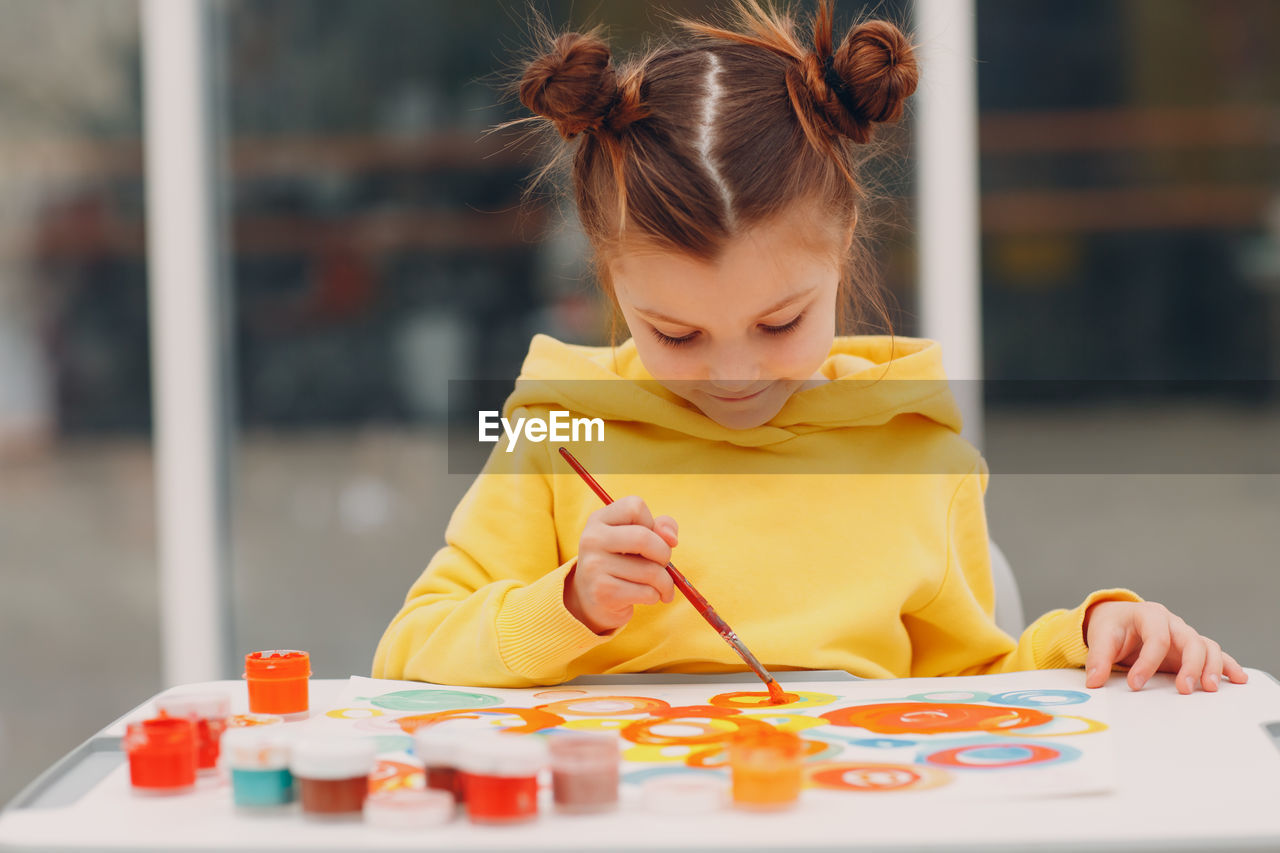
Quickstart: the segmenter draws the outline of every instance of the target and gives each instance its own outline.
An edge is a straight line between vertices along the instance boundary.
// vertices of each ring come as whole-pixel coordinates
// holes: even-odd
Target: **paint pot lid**
[[[566,770],[616,766],[620,759],[620,743],[618,737],[612,734],[583,732],[550,734],[547,741],[552,767]]]
[[[194,693],[162,696],[155,700],[156,711],[174,717],[194,717],[202,719],[226,719],[230,712],[230,700],[227,695],[218,693]]]
[[[671,814],[691,814],[712,811],[722,808],[727,801],[728,785],[725,780],[717,776],[695,773],[679,773],[650,779],[642,786],[642,799],[647,810]]]
[[[229,768],[248,770],[276,770],[287,769],[290,765],[292,737],[282,728],[262,727],[229,728],[222,734],[220,748],[222,763]]]
[[[345,779],[368,775],[375,766],[376,744],[372,739],[353,737],[322,737],[312,736],[299,739],[293,743],[290,764],[290,768],[295,776],[306,779],[328,780]]]
[[[522,777],[535,775],[548,764],[548,752],[546,744],[540,739],[508,734],[477,734],[460,741],[457,762],[458,768],[464,772],[480,775]]]
[[[452,819],[456,810],[454,798],[449,792],[431,789],[401,789],[370,794],[364,803],[364,820],[371,825],[385,828],[412,829],[441,824]]]
[[[309,678],[311,674],[309,654],[305,651],[297,650],[277,649],[250,653],[246,655],[244,677],[248,679],[286,679]]]
[[[436,767],[443,766],[456,767],[460,747],[457,731],[449,732],[431,727],[425,727],[414,732],[414,753],[425,765]]]

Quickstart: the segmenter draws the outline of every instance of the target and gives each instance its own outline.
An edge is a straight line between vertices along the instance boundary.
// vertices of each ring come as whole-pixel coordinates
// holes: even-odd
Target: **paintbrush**
[[[751,669],[766,684],[772,704],[787,704],[788,698],[776,680],[760,663],[730,627],[672,563],[668,562],[665,567],[674,583],[700,614],[726,641]],[[576,472],[607,506],[614,501],[592,476],[565,447],[560,447],[559,452]]]

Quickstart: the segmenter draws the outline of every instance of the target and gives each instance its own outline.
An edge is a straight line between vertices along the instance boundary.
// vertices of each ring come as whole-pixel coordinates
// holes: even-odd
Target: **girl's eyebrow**
[[[812,294],[817,288],[816,286],[803,291],[799,291],[789,295],[758,315],[760,317],[765,317]],[[695,325],[646,309],[636,307],[635,310],[649,318],[658,320],[681,326],[695,327]]]

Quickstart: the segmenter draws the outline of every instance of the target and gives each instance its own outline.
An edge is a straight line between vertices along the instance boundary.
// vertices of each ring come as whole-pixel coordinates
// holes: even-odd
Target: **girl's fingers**
[[[1201,679],[1201,686],[1205,691],[1214,692],[1218,690],[1223,667],[1223,655],[1219,644],[1208,638],[1204,638],[1207,649],[1207,655]]]
[[[608,570],[611,575],[635,585],[645,585],[657,591],[659,599],[663,602],[670,602],[674,597],[674,586],[671,576],[663,567],[641,557],[619,557],[609,563]]]
[[[597,597],[601,605],[612,613],[619,613],[625,610],[627,615],[625,621],[629,621],[634,605],[659,603],[660,599],[658,591],[653,587],[647,584],[632,582],[612,575],[600,582]]]
[[[1241,684],[1246,683],[1248,679],[1248,675],[1232,656],[1223,652],[1224,673],[1232,682]]]
[[[653,530],[664,539],[668,545],[674,548],[678,543],[678,526],[675,520],[669,516],[664,516],[666,515],[655,518]]]
[[[1167,656],[1171,645],[1170,626],[1167,612],[1140,616],[1137,628],[1141,637],[1142,646],[1137,659],[1130,669],[1127,681],[1132,690],[1139,690],[1158,669]]]
[[[1085,664],[1086,676],[1086,687],[1091,688],[1101,687],[1106,683],[1113,664],[1119,659],[1121,646],[1125,633],[1122,628],[1103,628],[1091,625],[1091,636]]]
[[[1208,655],[1208,648],[1205,639],[1184,622],[1175,618],[1172,622],[1170,629],[1173,651],[1180,651],[1180,665],[1175,677],[1175,686],[1180,693],[1188,694],[1194,691],[1197,680],[1203,677]]]
[[[638,555],[663,567],[671,558],[671,546],[652,530],[637,524],[610,527],[601,534],[601,544],[606,552],[621,555]]]
[[[621,498],[593,513],[601,520],[610,525],[638,525],[648,528],[652,528],[654,521],[650,511],[644,501],[638,496],[632,495]]]

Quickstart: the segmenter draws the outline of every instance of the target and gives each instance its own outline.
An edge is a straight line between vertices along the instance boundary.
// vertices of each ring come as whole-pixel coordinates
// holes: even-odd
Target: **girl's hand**
[[[1217,642],[1199,634],[1183,620],[1158,603],[1106,601],[1094,604],[1085,612],[1084,631],[1088,653],[1086,661],[1086,687],[1096,688],[1106,683],[1113,663],[1129,667],[1128,682],[1131,689],[1139,691],[1156,671],[1176,672],[1175,683],[1179,693],[1188,694],[1194,690],[1197,680],[1205,691],[1217,691],[1222,673],[1235,683],[1246,683],[1247,675],[1236,661],[1222,650]]]
[[[671,517],[664,516],[654,519],[642,499],[629,495],[591,514],[580,538],[577,564],[566,578],[564,600],[566,608],[581,622],[599,635],[628,623],[635,605],[672,601],[674,594],[673,582],[665,567],[677,542],[677,524]]]

